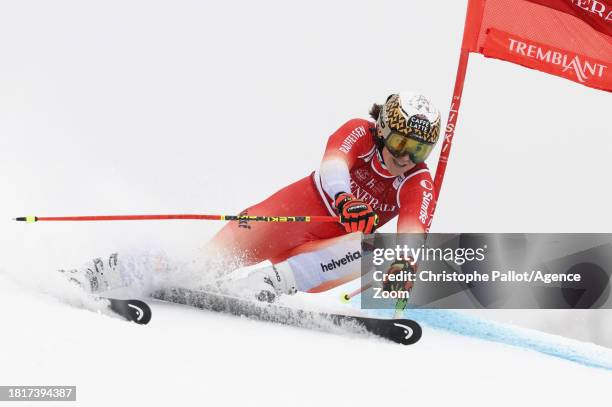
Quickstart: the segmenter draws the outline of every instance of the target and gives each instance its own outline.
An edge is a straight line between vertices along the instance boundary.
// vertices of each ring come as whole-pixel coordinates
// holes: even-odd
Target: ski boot
[[[253,298],[263,302],[274,302],[281,294],[292,295],[297,292],[295,279],[292,270],[287,262],[283,262],[275,265],[270,265],[254,271],[244,278],[222,280],[217,282],[218,289],[227,294],[234,295],[246,298]]]
[[[106,291],[112,288],[117,278],[118,253],[113,253],[107,259],[95,258],[81,269],[57,270],[66,276],[68,280],[84,289],[86,292],[95,293]]]

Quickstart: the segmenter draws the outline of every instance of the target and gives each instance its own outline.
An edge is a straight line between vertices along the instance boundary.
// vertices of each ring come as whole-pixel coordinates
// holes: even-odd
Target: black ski
[[[403,319],[382,319],[303,310],[291,308],[273,303],[257,302],[218,293],[199,291],[181,288],[171,288],[158,291],[153,294],[154,298],[164,301],[193,306],[202,309],[233,314],[259,320],[306,328],[328,331],[338,331],[338,327],[344,332],[370,333],[404,345],[414,344],[421,338],[422,330],[419,324],[413,320]]]
[[[100,297],[107,300],[110,302],[110,309],[117,314],[129,321],[144,325],[150,322],[152,315],[150,307],[144,302],[140,300],[132,299],[125,300],[110,298]]]

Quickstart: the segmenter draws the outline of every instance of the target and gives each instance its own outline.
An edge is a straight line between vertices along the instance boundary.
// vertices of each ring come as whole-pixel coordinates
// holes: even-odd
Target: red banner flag
[[[464,35],[463,48],[489,57],[501,59],[569,79],[590,87],[612,91],[612,0],[470,0]]]
[[[612,0],[468,0],[468,6],[463,39],[451,105],[445,132],[445,136],[434,179],[435,195],[439,197],[455,133],[468,61],[470,53],[480,53],[487,57],[501,59],[568,79],[590,87],[612,92]]]

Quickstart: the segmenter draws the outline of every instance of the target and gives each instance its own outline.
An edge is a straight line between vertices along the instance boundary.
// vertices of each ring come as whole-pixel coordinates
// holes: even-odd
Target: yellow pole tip
[[[345,294],[347,293],[341,295],[341,302],[344,303],[348,303],[350,302],[350,298],[349,294]]]
[[[27,216],[26,218],[26,222],[28,223],[32,223],[36,222],[36,217],[34,216]]]

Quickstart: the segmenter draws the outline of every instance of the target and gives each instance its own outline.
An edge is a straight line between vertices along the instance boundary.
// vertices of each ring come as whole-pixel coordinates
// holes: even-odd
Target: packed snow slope
[[[49,296],[33,293],[0,274],[0,305],[3,310],[3,325],[7,328],[2,337],[0,382],[8,384],[68,384],[77,386],[78,405],[101,406],[112,404],[163,405],[193,405],[197,404],[275,406],[310,406],[314,404],[367,405],[402,402],[429,405],[475,403],[494,400],[496,405],[513,406],[525,401],[570,405],[607,397],[612,376],[609,370],[593,368],[519,348],[467,337],[425,326],[425,337],[417,345],[405,347],[374,338],[346,337],[248,320],[165,303],[152,303],[153,319],[149,325],[141,326],[70,306]],[[612,352],[607,350],[608,367],[612,366]]]
[[[536,401],[568,405],[603,399],[612,381],[609,350],[592,343],[612,345],[610,312],[420,312],[426,336],[414,347],[402,347],[377,340],[333,335],[265,324],[154,301],[152,322],[146,328],[92,312],[97,305],[53,277],[59,268],[77,267],[94,257],[149,249],[162,250],[182,262],[197,261],[200,247],[223,225],[216,222],[137,222],[20,224],[10,220],[17,216],[173,213],[235,213],[310,173],[318,165],[328,136],[347,119],[366,116],[370,105],[403,88],[426,92],[445,114],[450,103],[467,1],[341,0],[117,1],[101,2],[24,0],[2,4],[0,15],[0,285],[0,384],[76,384],[80,405],[136,404],[295,405],[363,405],[382,403],[517,405]],[[610,189],[602,186],[610,169],[609,94],[507,63],[471,56],[454,145],[432,232],[611,232]],[[336,306],[337,292],[299,298],[305,303]],[[439,145],[428,162],[434,171]],[[396,225],[388,224],[381,231],[392,232]],[[220,270],[200,269],[202,275]]]

